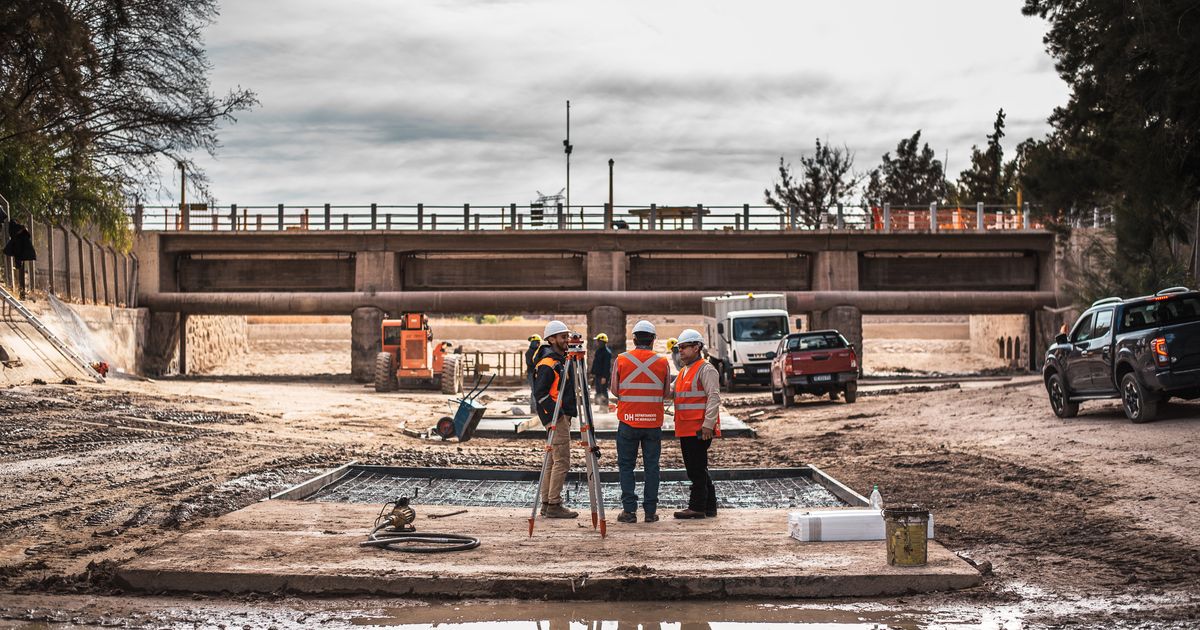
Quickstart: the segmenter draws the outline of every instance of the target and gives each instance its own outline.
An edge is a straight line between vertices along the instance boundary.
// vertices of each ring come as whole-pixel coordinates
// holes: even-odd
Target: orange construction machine
[[[426,315],[419,313],[405,313],[398,319],[384,319],[381,328],[381,349],[376,358],[374,378],[376,392],[391,392],[401,386],[439,389],[446,394],[455,394],[461,391],[463,365],[458,355],[447,355],[444,350],[451,345],[447,342],[433,344],[433,336]]]

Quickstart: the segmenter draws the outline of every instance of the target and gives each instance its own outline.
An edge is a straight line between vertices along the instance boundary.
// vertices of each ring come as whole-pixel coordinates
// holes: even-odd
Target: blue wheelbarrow
[[[471,439],[486,410],[486,406],[476,400],[488,389],[495,377],[494,372],[486,383],[481,386],[482,375],[477,377],[473,388],[461,398],[451,399],[448,403],[453,411],[454,416],[445,416],[439,419],[435,428],[435,433],[445,441],[456,436],[459,442],[465,442]]]

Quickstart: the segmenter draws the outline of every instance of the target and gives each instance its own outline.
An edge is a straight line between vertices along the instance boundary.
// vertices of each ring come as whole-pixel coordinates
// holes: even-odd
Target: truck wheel
[[[795,406],[796,402],[795,397],[795,390],[791,387],[785,385],[782,390],[782,403],[783,407],[788,408]]]
[[[783,400],[783,395],[781,391],[777,391],[772,385],[770,388],[772,400],[773,404],[782,404]]]
[[[375,391],[380,393],[393,391],[398,388],[397,380],[393,362],[393,354],[386,352],[379,352],[376,357],[374,373],[374,383]]]
[[[1058,418],[1071,418],[1077,415],[1079,408],[1079,403],[1070,401],[1069,394],[1064,385],[1061,375],[1055,372],[1047,379],[1046,386],[1052,410]]]
[[[1144,423],[1154,419],[1157,414],[1158,401],[1147,392],[1133,372],[1124,374],[1121,383],[1122,402],[1126,416],[1134,423]]]
[[[735,380],[734,376],[734,372],[731,367],[727,372],[726,378],[727,386],[728,391],[732,393],[738,391],[738,385]]]
[[[443,362],[443,367],[442,376],[440,380],[440,389],[443,394],[456,395],[462,391],[463,370],[463,366],[460,355],[445,355]]]
[[[855,380],[846,384],[843,391],[844,393],[845,402],[849,404],[856,402],[857,392],[857,384]]]

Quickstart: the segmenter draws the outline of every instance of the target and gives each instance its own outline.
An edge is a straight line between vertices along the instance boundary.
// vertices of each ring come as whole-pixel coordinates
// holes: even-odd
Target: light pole
[[[573,147],[570,143],[570,101],[566,100],[566,139],[563,141],[564,151],[566,155],[566,204],[568,216],[570,212],[570,158]]]

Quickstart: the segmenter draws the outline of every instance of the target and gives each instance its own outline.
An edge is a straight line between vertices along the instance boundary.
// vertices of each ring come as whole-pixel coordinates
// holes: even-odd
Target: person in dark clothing
[[[527,380],[530,387],[530,414],[536,414],[535,399],[532,392],[533,388],[535,367],[536,362],[540,359],[540,349],[542,345],[542,338],[535,334],[528,337],[529,345],[524,355]]]
[[[572,422],[578,415],[575,387],[573,376],[566,364],[570,332],[563,322],[555,320],[547,324],[544,334],[545,344],[535,365],[533,392],[537,413],[542,424],[549,428],[557,405],[561,405],[560,416],[555,422],[551,436],[551,467],[549,477],[543,487],[541,514],[550,518],[575,518],[579,514],[563,507],[561,493],[570,465],[570,434]]]
[[[611,352],[607,346],[608,336],[604,333],[599,333],[594,339],[598,342],[590,371],[593,379],[593,388],[595,392],[595,403],[601,406],[602,410],[606,410],[609,403],[609,381],[613,358]]]
[[[5,246],[3,253],[13,259],[17,273],[18,294],[20,299],[25,299],[26,295],[25,268],[25,262],[36,261],[36,252],[30,232],[25,226],[15,221],[8,223],[9,241]]]

